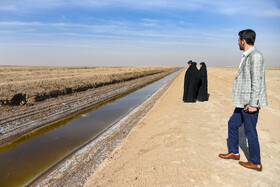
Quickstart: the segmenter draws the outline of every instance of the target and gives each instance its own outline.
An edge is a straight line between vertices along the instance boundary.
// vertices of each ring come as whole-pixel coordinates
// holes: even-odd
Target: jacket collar
[[[242,54],[245,55],[246,58],[251,52],[255,50],[255,47],[253,47],[249,49]]]
[[[244,59],[242,64],[238,71],[238,73],[236,77],[237,79],[237,76],[241,73],[241,69],[242,70],[245,63],[249,55],[255,50],[256,50],[255,47],[253,47],[243,53],[245,55],[245,59]]]

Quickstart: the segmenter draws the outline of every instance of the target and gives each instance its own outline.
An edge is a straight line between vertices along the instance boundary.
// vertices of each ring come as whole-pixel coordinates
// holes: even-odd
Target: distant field
[[[0,66],[0,105],[16,105],[30,103],[44,100],[47,98],[56,97],[59,95],[63,95],[81,91],[101,86],[134,79],[149,75],[156,74],[178,68],[179,67],[101,67],[52,67],[48,66],[44,67],[26,66]]]

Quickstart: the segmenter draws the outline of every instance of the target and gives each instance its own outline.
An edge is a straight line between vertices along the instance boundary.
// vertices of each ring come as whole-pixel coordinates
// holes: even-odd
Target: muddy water
[[[167,82],[179,72],[176,72],[143,88],[137,90],[129,94],[112,100],[100,106],[88,110],[64,120],[49,125],[45,127],[32,132],[13,142],[0,148],[0,186],[20,186],[25,184],[32,179],[71,152],[88,141],[95,138],[101,132],[105,130],[131,111],[131,110],[144,101],[153,93]]]

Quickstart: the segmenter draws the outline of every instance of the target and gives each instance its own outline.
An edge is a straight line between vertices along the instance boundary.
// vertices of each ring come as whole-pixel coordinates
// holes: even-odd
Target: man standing
[[[219,154],[219,157],[226,159],[240,159],[239,150],[239,134],[238,129],[244,123],[245,134],[248,141],[249,150],[250,156],[250,162],[240,162],[238,163],[247,168],[254,169],[260,171],[262,170],[258,137],[256,128],[258,117],[260,107],[268,106],[267,99],[265,80],[265,68],[264,59],[262,55],[254,46],[256,34],[253,30],[247,29],[239,32],[239,43],[240,50],[244,51],[236,78],[235,77],[232,93],[232,99],[233,103],[236,107],[233,114],[228,122],[228,149],[229,149],[227,154]]]

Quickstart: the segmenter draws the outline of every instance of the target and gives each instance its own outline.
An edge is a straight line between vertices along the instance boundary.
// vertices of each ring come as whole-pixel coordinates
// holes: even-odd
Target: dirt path
[[[227,152],[226,142],[227,136],[227,122],[233,111],[234,107],[231,102],[231,95],[232,83],[237,72],[237,68],[220,68],[210,67],[208,70],[210,101],[206,102],[188,103],[182,103],[183,82],[184,72],[180,74],[167,91],[158,101],[152,110],[134,127],[126,138],[97,169],[84,186],[191,186],[195,185],[202,186],[216,186],[220,185],[233,186],[239,185],[246,186],[280,186],[280,135],[280,130],[279,126],[280,122],[280,73],[279,69],[266,71],[266,75],[269,107],[261,108],[258,125],[258,131],[261,149],[261,156],[263,167],[263,171],[259,172],[247,169],[239,165],[237,160],[224,160],[219,158],[217,154]],[[246,156],[240,148],[241,160],[246,162]]]

